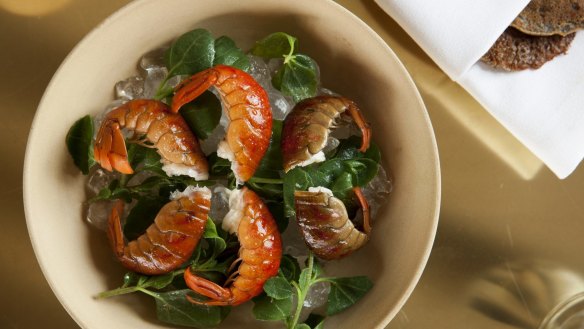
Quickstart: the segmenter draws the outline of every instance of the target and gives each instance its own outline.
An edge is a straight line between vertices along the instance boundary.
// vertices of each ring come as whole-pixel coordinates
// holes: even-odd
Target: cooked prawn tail
[[[113,120],[105,119],[108,121],[102,125],[98,133],[94,147],[94,157],[99,164],[105,169],[109,171],[115,170],[125,174],[131,174],[134,172],[129,162],[123,133],[122,132],[119,123]]]
[[[215,70],[209,69],[211,70],[206,70],[192,76],[184,81],[175,88],[176,93],[173,98],[171,106],[171,112],[176,113],[180,110],[181,107],[195,99],[216,83],[218,79],[218,75]]]
[[[360,130],[362,134],[362,142],[359,151],[363,153],[366,152],[370,145],[371,137],[371,130],[369,124],[364,117],[360,109],[351,101],[347,109],[349,114],[356,124]]]

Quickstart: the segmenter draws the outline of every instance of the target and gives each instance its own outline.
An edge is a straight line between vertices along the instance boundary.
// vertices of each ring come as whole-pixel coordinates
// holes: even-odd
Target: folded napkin
[[[560,55],[537,70],[528,70],[516,72],[495,71],[478,60],[485,53],[527,4],[530,0],[445,0],[439,1],[417,0],[375,0],[394,20],[400,24],[449,77],[457,82],[482,104],[484,108],[540,159],[560,178],[564,178],[574,171],[584,157],[584,31],[578,32],[566,55]]]

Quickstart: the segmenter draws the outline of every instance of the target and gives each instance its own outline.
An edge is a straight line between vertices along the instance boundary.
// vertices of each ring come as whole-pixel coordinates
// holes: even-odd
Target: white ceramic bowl
[[[394,191],[376,221],[371,242],[363,249],[333,266],[336,274],[368,275],[376,285],[360,302],[348,310],[327,320],[327,328],[382,328],[394,317],[415,287],[429,256],[437,225],[440,195],[440,180],[437,147],[427,112],[412,80],[391,49],[369,27],[348,11],[330,0],[275,1],[271,0],[144,0],[131,3],[110,17],[87,36],[66,59],[50,83],[36,114],[27,146],[24,174],[24,201],[29,232],[39,263],[53,291],[73,318],[84,328],[163,328],[164,324],[156,322],[153,301],[136,295],[100,300],[92,299],[96,293],[119,286],[124,271],[114,259],[103,232],[93,229],[83,219],[84,185],[86,180],[73,165],[65,146],[65,135],[73,122],[86,114],[97,114],[111,101],[115,82],[135,74],[138,60],[145,53],[171,41],[186,31],[200,27],[210,29],[215,36],[229,35],[244,49],[249,49],[254,42],[272,32],[285,31],[299,38],[300,51],[313,57],[320,64],[323,85],[357,101],[372,125],[374,139],[380,146],[394,181]],[[249,320],[241,314],[249,312],[250,304],[231,314],[222,328],[258,328],[268,325]]]

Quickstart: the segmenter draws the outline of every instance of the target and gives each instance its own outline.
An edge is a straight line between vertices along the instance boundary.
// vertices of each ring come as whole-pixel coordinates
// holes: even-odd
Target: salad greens
[[[354,136],[340,141],[338,146],[326,154],[326,161],[304,167],[297,167],[283,174],[281,140],[283,122],[275,119],[269,147],[254,176],[244,184],[262,197],[276,221],[280,232],[284,232],[290,220],[294,219],[294,191],[314,186],[327,187],[351,209],[356,207],[352,187],[367,185],[378,172],[381,155],[375,143],[364,153],[359,152],[360,138]],[[364,276],[338,278],[326,276],[322,266],[310,253],[303,269],[294,257],[286,254],[282,257],[278,275],[268,280],[263,287],[263,293],[253,299],[253,314],[256,319],[266,321],[280,321],[288,328],[322,329],[326,317],[340,312],[354,304],[372,288],[372,282]],[[105,298],[132,293],[142,293],[155,299],[158,319],[171,324],[200,328],[216,327],[228,316],[231,307],[204,306],[191,304],[186,298],[203,299],[185,286],[183,275],[187,267],[194,273],[222,285],[229,274],[229,267],[237,257],[239,241],[208,219],[202,239],[190,259],[175,271],[163,275],[148,276],[130,272],[124,275],[122,287],[98,294],[96,298]],[[161,158],[154,148],[127,141],[128,157],[134,174],[114,174],[109,182],[88,203],[121,199],[128,203],[133,201],[136,205],[129,211],[124,227],[124,235],[131,240],[137,238],[152,224],[157,213],[168,201],[171,192],[185,189],[188,185],[209,186],[220,184],[235,189],[235,180],[229,161],[212,153],[208,155],[210,178],[204,182],[185,176],[167,176],[162,169]],[[174,91],[168,84],[172,77],[191,75],[218,64],[232,65],[246,71],[250,71],[250,60],[231,38],[224,36],[215,39],[208,30],[197,29],[180,36],[166,51],[164,58],[168,72],[154,98],[168,102]],[[281,57],[282,63],[272,80],[272,85],[296,102],[316,95],[319,77],[316,63],[308,56],[297,52],[298,44],[297,38],[282,32],[269,35],[255,44],[250,54],[268,59]],[[221,103],[212,93],[206,92],[181,110],[182,116],[199,139],[205,140],[218,125],[221,117]],[[85,116],[73,124],[66,137],[66,144],[75,164],[86,176],[96,163],[93,157],[94,124],[91,116]],[[302,322],[301,315],[304,303],[311,289],[318,284],[325,284],[331,287],[323,314],[312,313]]]
[[[372,288],[372,282],[366,277],[362,276],[342,278],[326,277],[321,266],[310,253],[308,257],[306,267],[300,271],[300,267],[295,258],[288,255],[284,256],[280,272],[277,276],[270,279],[264,284],[264,294],[254,298],[254,304],[253,313],[256,319],[270,321],[283,321],[287,328],[293,329],[298,328],[322,328],[325,317],[314,313],[303,323],[299,323],[300,317],[304,302],[311,288],[316,284],[324,282],[330,284],[330,291],[327,303],[326,315],[332,315],[340,312],[354,304]]]
[[[278,32],[270,35],[256,43],[250,52],[254,55],[266,58],[284,58],[283,64],[272,80],[272,84],[285,95],[290,96],[297,102],[316,95],[318,84],[317,66],[315,61],[307,55],[296,53],[297,39],[283,32]]]
[[[75,164],[85,176],[89,173],[89,169],[96,163],[94,159],[92,145],[93,141],[94,128],[93,121],[88,114],[74,123],[70,129],[66,137],[66,144],[69,152],[72,156]]]

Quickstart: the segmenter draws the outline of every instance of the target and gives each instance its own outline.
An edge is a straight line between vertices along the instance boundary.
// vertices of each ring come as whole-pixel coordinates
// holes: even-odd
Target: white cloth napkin
[[[489,112],[521,142],[546,164],[560,178],[564,178],[574,171],[584,157],[584,31],[578,32],[567,54],[559,56],[539,69],[516,72],[495,71],[478,60],[484,54],[527,4],[530,0],[442,0],[438,1],[420,0],[374,0],[395,20],[400,24],[449,77],[457,82],[479,101]]]

